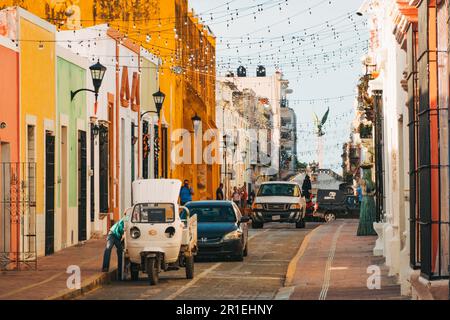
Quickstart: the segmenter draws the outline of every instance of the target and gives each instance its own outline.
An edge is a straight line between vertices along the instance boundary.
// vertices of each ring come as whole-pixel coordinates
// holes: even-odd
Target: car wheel
[[[239,254],[233,257],[234,262],[235,261],[242,262],[244,259],[244,250],[242,250]]]
[[[328,223],[333,221],[336,220],[336,215],[333,213],[329,213],[331,212],[327,213],[326,213],[324,217],[325,222],[327,222]]]
[[[296,222],[296,228],[305,228],[305,223],[304,219],[301,220]]]
[[[259,229],[263,228],[263,223],[258,222],[254,221],[252,221],[252,228],[255,229]]]

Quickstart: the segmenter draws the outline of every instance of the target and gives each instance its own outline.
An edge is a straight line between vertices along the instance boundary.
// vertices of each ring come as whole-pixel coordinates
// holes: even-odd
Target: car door
[[[244,248],[245,247],[248,237],[248,224],[246,223],[241,223],[242,214],[240,211],[239,207],[235,204],[234,203],[232,204],[235,212],[236,218],[238,222],[239,227],[242,229],[243,235],[242,240]]]

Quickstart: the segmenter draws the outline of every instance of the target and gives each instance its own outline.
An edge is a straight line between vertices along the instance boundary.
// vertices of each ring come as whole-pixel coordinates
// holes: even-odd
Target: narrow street
[[[279,300],[450,300],[450,0],[108,0],[0,0],[0,269],[0,300],[70,300],[83,303],[95,300],[146,300],[159,300],[211,304],[224,300],[256,306],[269,299],[275,306]]]
[[[141,274],[140,282],[115,282],[79,298],[82,299],[119,299],[154,299],[158,300],[169,299],[187,300],[194,299],[198,300],[205,299],[209,300],[220,299],[245,299],[249,300],[256,299],[274,299],[278,291],[283,285],[289,263],[297,252],[305,236],[320,224],[316,223],[307,223],[306,229],[296,229],[294,224],[278,224],[272,223],[267,225],[261,230],[249,229],[249,254],[242,263],[224,260],[203,260],[196,262],[196,277],[192,280],[187,280],[184,275],[184,269],[162,273],[158,286],[150,287],[145,274]]]

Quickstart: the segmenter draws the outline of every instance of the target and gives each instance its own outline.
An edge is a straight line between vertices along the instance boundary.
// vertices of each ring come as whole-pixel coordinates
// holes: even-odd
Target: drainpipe
[[[141,126],[141,106],[139,102],[137,114],[138,112],[138,143],[137,141],[138,147],[138,178],[141,179],[141,168],[142,162],[141,145],[142,141]],[[139,73],[138,74],[139,80],[139,84],[140,86],[141,76],[141,54],[139,50],[138,57],[138,69]],[[140,89],[139,92],[140,94]]]
[[[119,155],[120,151],[119,138],[119,129],[120,107],[120,88],[119,75],[120,71],[119,60],[119,39],[116,39],[116,101],[115,120],[115,124],[116,130],[115,135],[116,141],[115,145],[116,149],[116,162],[115,187],[114,216],[114,220],[119,221],[119,212],[118,214],[119,206],[119,185],[120,163],[120,159]]]

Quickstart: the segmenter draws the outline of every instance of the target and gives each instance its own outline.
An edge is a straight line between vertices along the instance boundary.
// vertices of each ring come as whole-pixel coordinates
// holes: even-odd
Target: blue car
[[[241,262],[248,253],[248,227],[249,217],[242,215],[237,205],[229,201],[195,201],[185,204],[190,212],[191,216],[197,215],[198,226],[197,230],[198,246],[198,256],[229,257]]]

